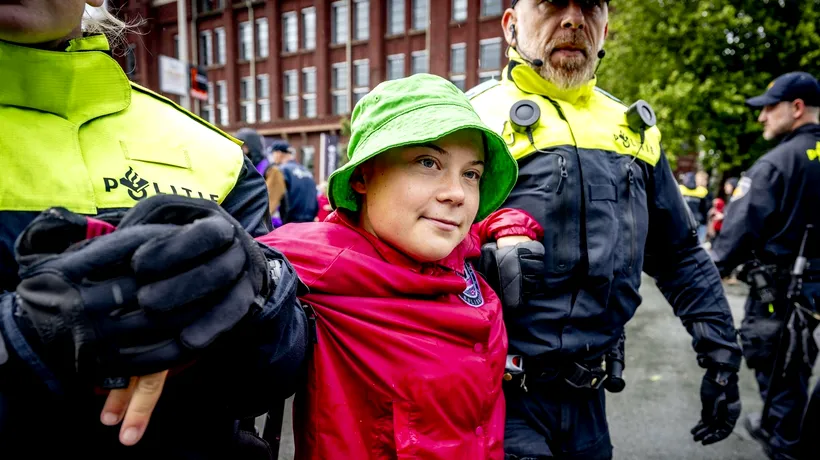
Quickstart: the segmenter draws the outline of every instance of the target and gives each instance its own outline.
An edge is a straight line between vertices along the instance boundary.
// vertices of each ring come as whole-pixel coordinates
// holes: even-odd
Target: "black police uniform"
[[[562,90],[543,79],[512,49],[502,82],[490,81],[467,93],[483,121],[503,136],[519,164],[519,180],[504,206],[526,210],[543,225],[545,252],[542,290],[516,309],[504,309],[511,354],[524,356],[525,385],[512,382],[505,390],[508,405],[505,450],[509,458],[610,458],[612,454],[599,368],[603,356],[615,345],[641,301],[639,290],[642,270],[652,275],[691,335],[700,365],[711,370],[720,369],[732,373],[738,369],[741,357],[731,313],[720,284],[720,278],[707,253],[699,245],[694,225],[660,145],[660,132],[655,126],[642,134],[629,128],[625,106],[596,87],[594,80],[578,89]],[[520,100],[538,107],[538,124],[525,134],[511,126],[510,109]]]
[[[755,371],[762,399],[766,400],[782,327],[785,321],[786,293],[789,283],[789,271],[794,264],[807,224],[820,228],[820,214],[816,211],[820,199],[820,124],[806,124],[784,136],[778,146],[758,160],[741,180],[726,210],[722,230],[712,247],[713,257],[720,271],[727,275],[735,266],[756,260],[761,264],[770,266],[771,280],[775,288],[775,302],[762,302],[758,293],[752,292],[745,305],[745,316],[740,331],[747,365]],[[771,405],[767,418],[760,423],[767,433],[769,453],[774,458],[790,458],[796,455],[801,419],[807,400],[808,383],[817,351],[814,340],[797,341],[800,353],[805,359],[792,359],[789,364],[791,373],[785,382],[778,383],[774,394],[769,396]],[[800,94],[795,92],[795,74],[787,74],[777,79],[766,94],[748,101],[750,105],[758,107],[796,99]],[[811,297],[813,292],[820,293],[820,284],[811,282],[812,273],[820,268],[820,264],[813,269],[809,268],[803,292]],[[819,254],[808,253],[806,257],[817,258]],[[815,241],[818,237],[815,231],[809,238]],[[807,247],[815,247],[819,240]]]

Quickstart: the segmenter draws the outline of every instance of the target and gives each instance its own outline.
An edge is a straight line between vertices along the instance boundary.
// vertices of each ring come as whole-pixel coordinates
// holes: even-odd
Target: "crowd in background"
[[[678,177],[680,190],[697,226],[697,231],[700,242],[708,245],[719,235],[725,215],[725,210],[733,195],[738,184],[738,179],[734,177],[725,178],[717,195],[713,195],[710,189],[710,177],[704,170],[696,173],[691,172],[680,174]]]

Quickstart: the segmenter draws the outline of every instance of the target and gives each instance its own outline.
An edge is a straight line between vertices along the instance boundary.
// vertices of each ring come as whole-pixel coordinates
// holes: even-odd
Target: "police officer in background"
[[[762,398],[766,399],[781,330],[786,319],[785,297],[789,282],[789,272],[794,263],[807,223],[820,229],[820,214],[816,211],[820,198],[820,86],[813,76],[804,72],[792,72],[779,76],[762,95],[748,99],[747,105],[761,110],[757,121],[763,124],[763,137],[768,140],[778,140],[779,144],[756,162],[739,182],[727,209],[722,231],[712,246],[713,257],[720,271],[726,273],[741,264],[758,267],[767,267],[765,271],[755,270],[749,284],[760,284],[756,281],[769,278],[775,301],[769,301],[753,288],[746,305],[741,331],[745,358],[749,367],[755,370]],[[776,394],[768,395],[771,405],[765,420],[760,420],[760,414],[751,414],[745,422],[751,434],[765,445],[771,458],[793,458],[798,439],[801,419],[807,400],[807,387],[817,349],[810,337],[802,346],[803,359],[793,359],[789,366],[789,378],[775,389]],[[805,280],[804,291],[819,289],[815,283]],[[810,234],[809,248],[817,246],[816,234]],[[817,254],[808,253],[806,257],[817,258]]]
[[[313,222],[318,212],[318,204],[316,184],[314,180],[312,172],[294,158],[291,147],[286,141],[274,141],[270,147],[273,161],[279,168],[284,176],[286,187],[286,198],[288,206],[286,214],[281,216],[284,223],[299,222]]]
[[[508,459],[538,458],[605,459],[613,457],[605,410],[603,357],[615,345],[641,301],[639,291],[642,270],[652,275],[693,339],[698,362],[705,370],[700,393],[703,405],[700,422],[691,430],[695,441],[711,444],[729,436],[741,411],[736,376],[741,359],[732,317],[716,268],[698,241],[696,230],[660,145],[660,131],[654,127],[654,115],[646,104],[630,111],[618,100],[596,87],[595,67],[601,57],[608,26],[608,0],[517,0],[501,17],[510,59],[500,81],[490,80],[467,93],[484,122],[504,137],[520,168],[518,183],[504,206],[522,209],[534,216],[546,229],[543,243],[546,250],[539,289],[518,306],[504,310],[513,364],[523,364],[523,374],[516,375],[506,386],[507,420],[505,447]]]
[[[707,215],[712,206],[712,198],[707,188],[708,182],[708,176],[705,172],[701,171],[696,174],[691,173],[687,173],[684,177],[683,183],[679,185],[680,190],[698,226],[698,237],[701,243],[705,242],[707,219]]]

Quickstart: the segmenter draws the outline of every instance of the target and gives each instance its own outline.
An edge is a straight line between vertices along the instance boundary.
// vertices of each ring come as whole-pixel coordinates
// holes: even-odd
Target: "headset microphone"
[[[595,70],[595,74],[597,74],[602,61],[606,54],[606,50],[602,49],[598,51],[597,56],[599,60]]]
[[[524,57],[520,50],[518,51],[522,58],[523,59],[531,65],[535,67],[542,67],[544,63],[541,59],[528,60],[528,59]]]

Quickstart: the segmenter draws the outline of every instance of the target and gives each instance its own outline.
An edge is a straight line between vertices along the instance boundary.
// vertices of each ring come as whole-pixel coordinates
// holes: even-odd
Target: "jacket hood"
[[[444,259],[430,263],[420,263],[357,226],[348,216],[337,211],[333,213],[323,222],[306,223],[285,225],[258,240],[281,250],[296,268],[299,275],[312,291],[336,295],[387,297],[418,297],[421,292],[432,297],[463,292],[465,288],[465,280],[461,274],[465,269],[465,261],[480,256],[480,249],[469,236]],[[431,277],[431,273],[442,276]]]
[[[256,165],[264,159],[263,150],[263,141],[262,136],[257,133],[254,129],[248,128],[242,128],[236,133],[235,137],[243,142],[248,147],[249,151],[248,155],[254,165]]]

